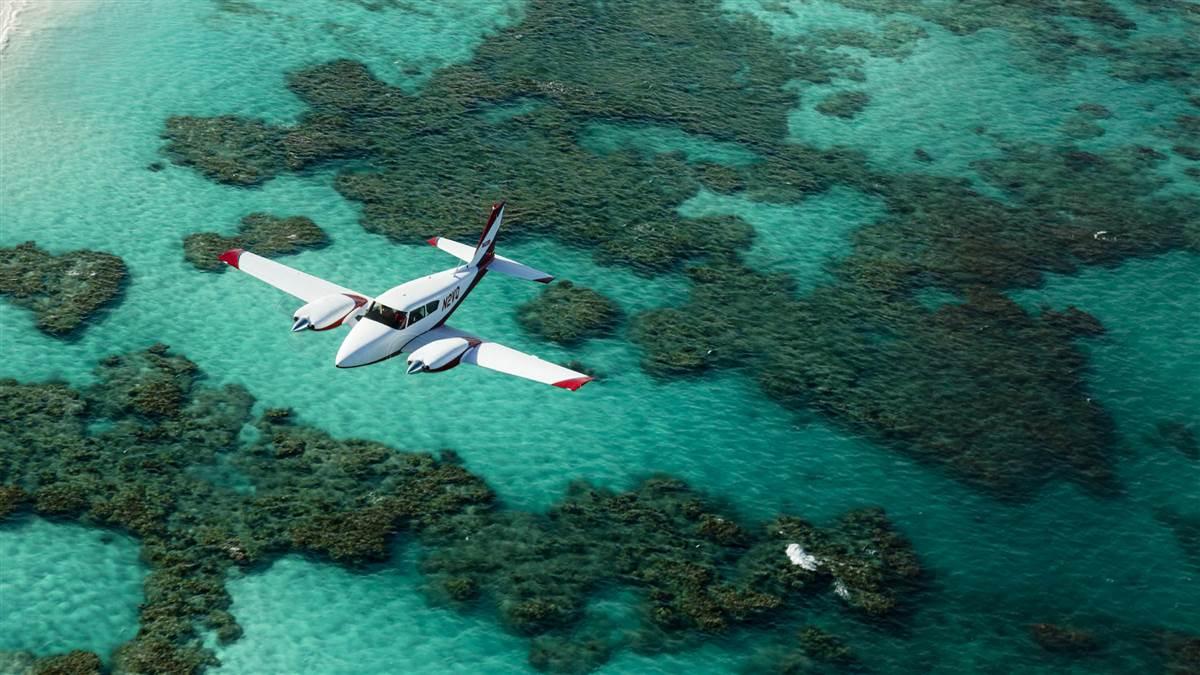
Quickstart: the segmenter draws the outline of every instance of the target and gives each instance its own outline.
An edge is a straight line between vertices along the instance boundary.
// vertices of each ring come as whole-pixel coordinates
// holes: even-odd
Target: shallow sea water
[[[0,301],[0,377],[87,383],[99,358],[163,341],[192,360],[216,383],[241,382],[264,407],[292,406],[302,420],[340,437],[363,437],[408,449],[453,448],[512,508],[544,510],[577,478],[620,489],[651,473],[668,472],[731,504],[738,514],[755,522],[788,511],[822,523],[853,506],[881,504],[915,546],[935,582],[902,633],[877,630],[830,611],[817,616],[857,645],[865,665],[881,672],[1086,672],[1136,669],[1148,658],[1140,646],[1114,645],[1101,662],[1048,659],[1028,638],[1024,626],[1042,615],[1200,633],[1200,576],[1154,513],[1165,506],[1200,516],[1200,464],[1146,441],[1157,421],[1200,422],[1200,256],[1182,252],[1047,279],[1042,287],[1011,294],[1026,306],[1079,307],[1099,317],[1109,332],[1088,340],[1090,390],[1106,402],[1119,426],[1124,499],[1103,502],[1057,482],[1026,505],[1002,505],[908,458],[849,433],[820,417],[785,412],[737,370],[665,381],[643,373],[625,321],[613,335],[566,350],[522,333],[512,308],[538,294],[532,284],[490,277],[456,316],[456,325],[559,362],[576,359],[597,368],[604,378],[574,395],[467,368],[438,377],[405,377],[397,364],[343,372],[332,367],[338,335],[288,333],[293,302],[241,275],[198,272],[182,259],[182,237],[196,231],[233,232],[239,217],[253,211],[309,216],[330,234],[331,246],[289,257],[285,263],[369,293],[450,264],[430,247],[396,245],[358,225],[358,208],[332,189],[334,169],[281,176],[254,190],[220,186],[183,167],[146,171],[160,156],[162,120],[172,114],[242,114],[288,123],[304,108],[283,84],[289,70],[335,58],[362,59],[383,79],[415,92],[437,67],[465,60],[492,31],[521,19],[522,3],[476,0],[424,5],[401,3],[373,13],[357,2],[253,2],[266,13],[227,11],[208,1],[65,0],[74,11],[29,10],[3,53],[0,91],[0,246],[32,239],[53,253],[89,247],[121,255],[132,275],[121,302],[69,342],[41,335],[27,311]],[[926,22],[928,34],[907,59],[863,56],[870,104],[851,121],[814,112],[824,90],[810,85],[788,121],[793,138],[821,146],[842,144],[862,149],[879,167],[972,176],[971,161],[995,155],[995,137],[1052,142],[1065,116],[1083,99],[1113,110],[1095,148],[1137,142],[1166,150],[1151,130],[1187,109],[1177,90],[1116,80],[1095,64],[1057,76],[1015,67],[1017,48],[997,29],[961,37]],[[224,673],[527,672],[527,642],[504,631],[491,616],[430,606],[422,592],[415,547],[399,540],[393,562],[363,574],[293,555],[229,582],[243,638],[216,650]],[[0,528],[0,649],[49,654],[80,647],[106,656],[136,631],[141,567],[133,539],[31,517]],[[700,192],[678,206],[685,218],[736,213],[757,230],[747,261],[795,276],[802,291],[826,280],[826,263],[847,254],[852,230],[883,217],[883,204],[869,195],[839,187],[795,206]],[[681,273],[648,278],[595,263],[590,253],[545,240],[503,245],[503,253],[613,297],[627,316],[686,301],[689,285]],[[593,124],[584,145],[598,154],[628,147],[732,165],[755,161],[751,150],[663,127]],[[678,654],[645,656],[622,651],[600,672],[730,672],[769,639],[748,630]],[[816,0],[800,18],[758,3],[727,3],[726,10],[760,16],[783,38],[816,27],[880,27],[880,18]],[[487,420],[486,442],[464,420]],[[930,152],[932,165],[912,159],[914,146]],[[1147,19],[1144,30],[1174,30]]]

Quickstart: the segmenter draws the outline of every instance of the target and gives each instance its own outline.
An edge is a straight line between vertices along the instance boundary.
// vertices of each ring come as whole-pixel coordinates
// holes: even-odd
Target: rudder
[[[479,266],[485,266],[494,258],[495,240],[503,219],[503,214],[506,202],[502,201],[493,205],[488,221],[481,235],[469,264],[474,267]]]

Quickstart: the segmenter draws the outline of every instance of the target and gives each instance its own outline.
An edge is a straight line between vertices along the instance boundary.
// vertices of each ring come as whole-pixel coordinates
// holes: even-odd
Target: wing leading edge
[[[471,334],[446,325],[431,330],[408,343],[401,352],[410,353],[435,340],[445,338],[460,337],[480,341],[477,345],[467,350],[461,357],[461,363],[468,363],[499,372],[574,391],[593,379],[585,374],[563,367],[492,341],[483,340]]]

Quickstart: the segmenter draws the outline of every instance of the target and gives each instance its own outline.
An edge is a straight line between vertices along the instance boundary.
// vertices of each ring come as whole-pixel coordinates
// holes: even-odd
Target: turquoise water
[[[558,362],[576,359],[600,372],[601,380],[574,395],[463,368],[439,377],[404,377],[394,364],[344,372],[331,367],[339,335],[288,332],[295,302],[241,275],[198,272],[182,259],[182,238],[195,231],[233,232],[243,214],[308,215],[330,235],[332,245],[290,257],[284,262],[369,294],[448,265],[451,259],[429,247],[397,245],[360,227],[359,207],[333,190],[333,168],[283,175],[253,190],[220,186],[187,169],[145,170],[159,155],[166,116],[240,114],[288,124],[305,108],[284,86],[286,73],[335,58],[361,59],[382,79],[415,93],[436,69],[465,61],[496,31],[521,21],[523,4],[480,0],[429,5],[325,1],[232,3],[240,12],[200,0],[172,3],[100,0],[28,11],[3,54],[0,99],[0,246],[32,239],[54,253],[89,247],[123,257],[132,278],[120,302],[68,342],[41,334],[27,311],[0,301],[1,377],[86,384],[101,357],[164,342],[197,363],[213,383],[244,384],[263,407],[293,406],[301,420],[341,437],[368,438],[413,451],[452,448],[515,509],[544,510],[577,478],[620,489],[653,472],[668,472],[731,504],[738,515],[757,522],[788,511],[822,523],[857,505],[882,504],[914,546],[935,580],[904,631],[885,631],[832,612],[817,616],[856,645],[865,663],[881,671],[919,672],[1113,670],[1154,662],[1143,644],[1114,644],[1102,662],[1047,660],[1025,633],[1027,623],[1059,619],[1131,633],[1145,629],[1200,633],[1200,582],[1173,532],[1154,516],[1163,507],[1200,515],[1200,464],[1147,440],[1159,420],[1200,423],[1200,255],[1183,251],[1047,279],[1041,287],[1010,292],[1026,307],[1075,305],[1102,320],[1108,333],[1082,342],[1089,357],[1088,390],[1110,408],[1118,426],[1121,499],[1101,500],[1057,483],[1026,504],[999,504],[930,467],[855,434],[815,413],[785,411],[740,370],[661,380],[640,369],[641,350],[629,340],[630,319],[642,311],[685,303],[691,285],[681,272],[649,277],[595,263],[590,252],[545,239],[500,246],[505,254],[599,291],[619,302],[625,317],[612,335],[565,349],[521,332],[513,309],[540,292],[531,284],[490,277],[456,316],[455,325]],[[1097,60],[1060,73],[1028,68],[1030,56],[997,28],[960,37],[933,23],[905,18],[928,32],[904,58],[842,48],[862,60],[863,82],[804,85],[787,122],[792,140],[819,146],[846,145],[863,151],[876,168],[977,178],[971,162],[998,155],[997,141],[1058,142],[1064,121],[1081,101],[1105,105],[1104,136],[1079,142],[1086,150],[1140,143],[1168,153],[1172,144],[1154,131],[1189,109],[1178,89],[1162,82],[1131,83],[1113,78]],[[504,631],[490,615],[434,606],[425,599],[415,548],[400,544],[392,562],[363,573],[291,555],[231,579],[232,608],[245,636],[216,650],[223,672],[527,672],[527,641]],[[136,632],[141,567],[133,539],[73,525],[30,519],[0,526],[0,649],[49,654],[79,648],[107,655]],[[849,255],[854,230],[883,218],[886,206],[875,196],[842,185],[788,205],[701,190],[677,207],[683,217],[736,214],[756,229],[747,263],[794,277],[801,293],[828,281],[828,264]],[[746,166],[757,160],[753,150],[662,125],[603,121],[591,125],[580,144],[598,154],[631,148],[648,155],[680,151],[691,161]],[[671,655],[616,654],[602,672],[729,672],[774,638],[747,631]],[[830,2],[808,2],[798,14],[760,4],[726,3],[726,11],[759,16],[784,41],[824,27],[881,30],[884,19]],[[852,120],[821,115],[813,105],[849,84],[872,95],[868,106]],[[1177,179],[1168,191],[1196,193],[1177,157],[1156,170]],[[1166,20],[1137,14],[1142,31],[1183,30]]]
[[[133,538],[69,523],[57,523],[33,517],[26,517],[0,526],[0,643],[0,650],[47,654],[82,649],[104,654],[136,633],[138,603],[142,600],[141,582],[145,571],[138,559],[138,544]]]

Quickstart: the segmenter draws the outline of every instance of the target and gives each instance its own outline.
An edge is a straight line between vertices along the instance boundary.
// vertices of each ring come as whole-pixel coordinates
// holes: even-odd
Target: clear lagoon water
[[[196,363],[212,384],[239,383],[264,407],[292,407],[301,420],[340,438],[367,438],[405,449],[452,449],[496,490],[505,508],[540,511],[554,505],[575,478],[620,490],[653,473],[669,473],[731,505],[739,516],[757,522],[788,511],[822,523],[855,506],[881,505],[909,540],[934,580],[900,630],[883,630],[838,613],[814,610],[878,672],[1131,672],[1162,658],[1144,641],[1113,642],[1097,661],[1043,653],[1029,638],[1027,625],[1052,618],[1131,635],[1145,630],[1200,634],[1200,565],[1159,515],[1165,510],[1200,518],[1200,463],[1152,440],[1161,420],[1200,425],[1200,254],[1184,250],[1046,277],[1042,285],[1008,292],[1023,307],[1080,307],[1104,323],[1106,334],[1085,341],[1087,390],[1105,403],[1117,425],[1119,496],[1104,499],[1056,481],[1022,504],[1001,502],[819,414],[787,411],[737,369],[669,379],[646,374],[627,322],[611,335],[565,349],[522,332],[513,310],[541,290],[514,280],[490,277],[456,316],[455,324],[557,362],[577,359],[602,371],[602,380],[572,395],[468,368],[433,377],[405,377],[398,363],[342,372],[332,366],[338,335],[289,333],[290,299],[239,274],[199,272],[182,258],[183,236],[200,230],[232,233],[240,217],[255,211],[309,216],[329,234],[332,245],[287,257],[286,263],[368,293],[438,269],[448,260],[429,247],[399,245],[360,226],[360,207],[333,189],[336,167],[284,175],[251,189],[220,185],[187,168],[145,169],[161,157],[163,120],[172,115],[238,114],[291,124],[305,107],[284,85],[287,73],[340,57],[364,61],[379,78],[415,94],[438,69],[469,61],[478,45],[525,16],[521,1],[459,0],[447,3],[89,0],[50,0],[20,12],[0,67],[0,247],[31,240],[53,253],[90,248],[120,255],[131,275],[120,301],[68,341],[44,335],[28,310],[0,301],[0,377],[88,385],[101,358],[163,342]],[[859,149],[878,170],[966,177],[987,193],[973,162],[998,155],[999,141],[1063,143],[1061,127],[1082,100],[1107,107],[1103,136],[1078,141],[1088,151],[1138,144],[1169,154],[1173,143],[1155,132],[1190,110],[1184,91],[1161,80],[1134,82],[1113,77],[1098,57],[1056,70],[1028,67],[1038,57],[1000,28],[959,35],[930,21],[908,17],[926,32],[903,58],[843,48],[861,61],[862,81],[801,85],[801,99],[786,121],[791,141]],[[242,638],[215,649],[223,673],[528,672],[527,641],[504,630],[489,614],[435,606],[423,595],[419,548],[400,537],[392,561],[365,572],[291,554],[228,581]],[[143,567],[134,538],[105,530],[23,515],[0,527],[0,648],[45,655],[86,648],[106,658],[135,633]],[[677,206],[681,216],[737,215],[756,230],[747,263],[794,277],[799,293],[828,282],[831,263],[849,255],[855,230],[887,217],[882,199],[840,185],[797,204],[701,191]],[[504,254],[600,291],[617,302],[626,317],[686,302],[691,282],[679,271],[646,276],[551,239],[500,240]],[[689,161],[744,166],[759,160],[754,149],[663,125],[597,120],[579,142],[598,155],[631,148],[648,155],[682,151]],[[653,656],[620,650],[600,672],[731,672],[777,637],[750,628],[680,652]],[[891,18],[824,1],[725,4],[730,16],[756,17],[785,43],[817,30],[878,30]],[[1138,3],[1116,3],[1148,35],[1197,35],[1197,25]],[[870,104],[852,119],[820,114],[814,104],[847,84],[870,94]],[[1162,195],[1200,195],[1186,160],[1174,156],[1154,171],[1171,180]],[[933,162],[913,158],[913,147],[926,149]],[[485,438],[470,421],[487,420]]]

